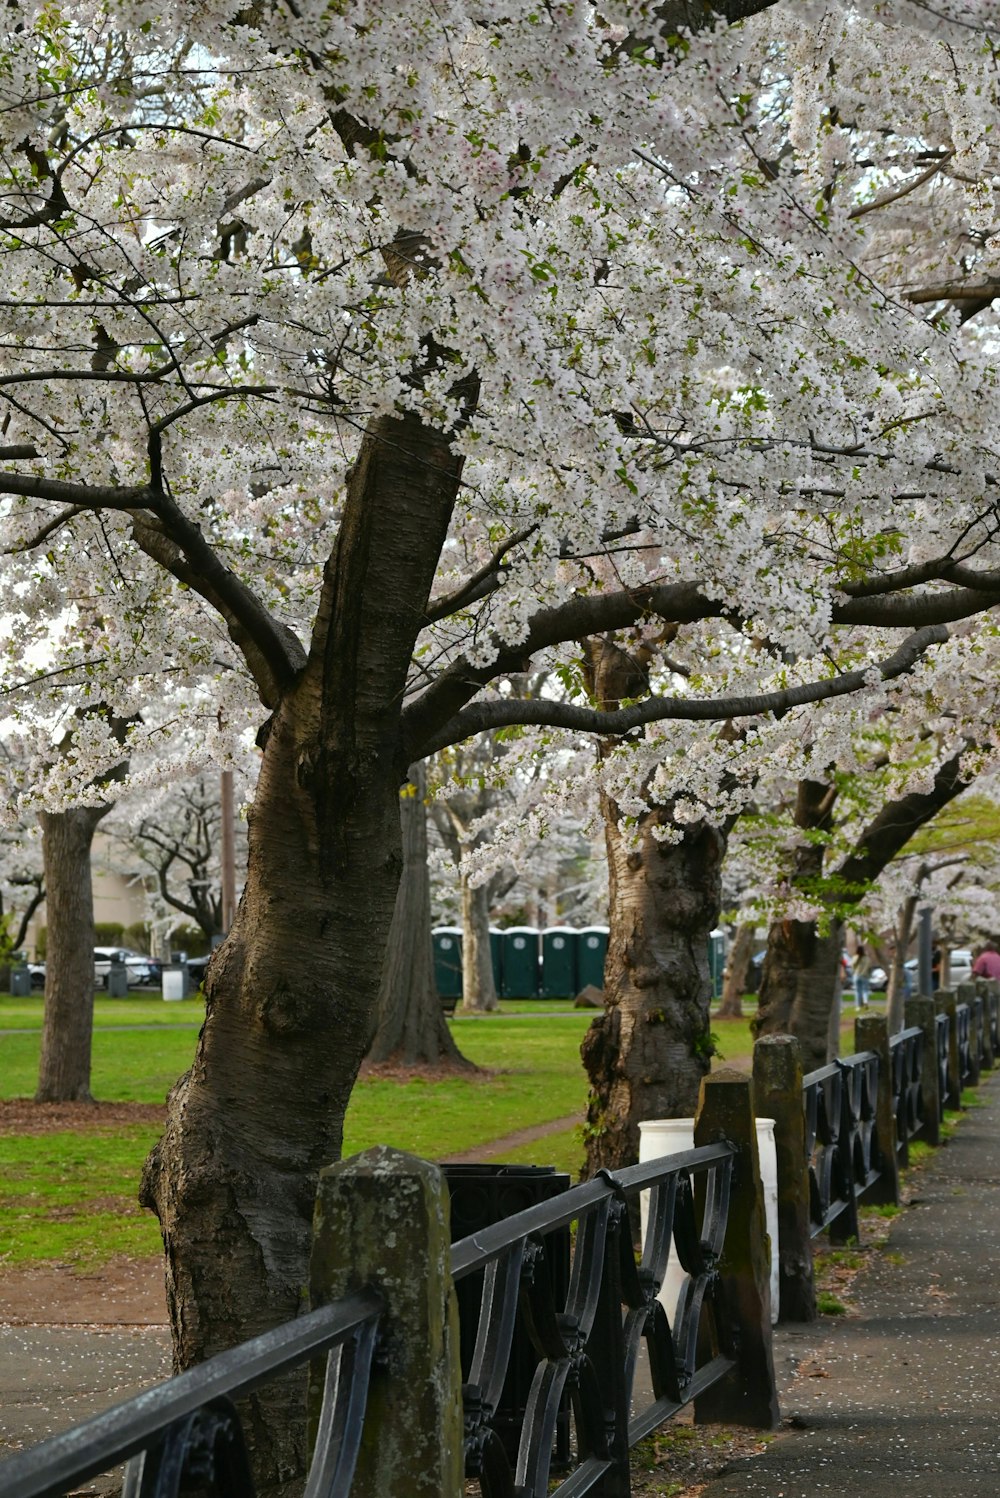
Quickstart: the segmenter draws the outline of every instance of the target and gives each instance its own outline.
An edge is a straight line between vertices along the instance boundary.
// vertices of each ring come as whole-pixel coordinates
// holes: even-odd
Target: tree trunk
[[[377,1005],[377,1026],[368,1057],[373,1062],[396,1061],[410,1066],[463,1060],[449,1030],[435,985],[431,936],[431,911],[426,820],[426,767],[421,763],[410,769],[410,784],[400,799],[403,857],[403,870],[395,905]]]
[[[160,1217],[176,1368],[184,1368],[296,1316],[302,1309],[318,1170],[339,1158],[347,1101],[368,1044],[402,863],[399,788],[406,776],[400,713],[408,671],[463,466],[444,437],[407,415],[378,419],[364,439],[347,488],[340,530],[327,567],[307,664],[287,683],[266,730],[260,776],[250,819],[247,883],[231,933],[212,959],[206,978],[206,1017],[192,1068],[171,1092],[165,1134],[146,1163],[141,1198]],[[305,1467],[304,1375],[265,1386],[248,1399],[244,1413],[259,1491],[295,1490]]]
[[[467,875],[462,874],[460,887],[463,940],[462,954],[463,1010],[471,1012],[495,1011],[498,1007],[498,998],[495,984],[489,926],[490,907],[488,885],[471,886]]]
[[[742,924],[738,927],[730,945],[724,971],[721,1000],[717,1012],[717,1019],[738,1019],[743,1017],[742,999],[746,989],[746,981],[756,939],[756,928],[753,922]]]
[[[710,1068],[711,1048],[709,1017],[712,989],[708,958],[708,936],[717,923],[721,906],[721,867],[725,844],[724,833],[703,823],[688,827],[680,844],[658,841],[653,831],[668,819],[668,810],[648,812],[641,820],[638,844],[618,827],[618,808],[609,803],[604,809],[609,866],[610,932],[605,971],[605,1009],[587,1031],[581,1050],[591,1085],[586,1128],[587,1176],[604,1167],[620,1168],[637,1162],[640,1120],[694,1115],[701,1079]]]
[[[769,930],[766,955],[763,966],[754,1031],[756,1035],[790,1033],[799,1040],[806,1073],[825,1064],[828,1058],[831,1009],[839,990],[843,929],[839,922],[833,922],[827,936],[819,936],[816,922],[790,921],[774,922]]]
[[[711,1042],[709,1019],[712,989],[708,957],[709,934],[717,924],[721,907],[721,870],[726,834],[702,822],[685,827],[680,843],[662,841],[654,835],[659,827],[673,826],[670,805],[647,811],[636,828],[622,833],[620,807],[603,793],[601,801],[609,870],[609,942],[605,965],[604,1010],[589,1027],[580,1050],[590,1082],[586,1130],[586,1174],[633,1165],[639,1158],[639,1121],[694,1115],[701,1079],[710,1068]],[[624,698],[638,694],[647,680],[643,663],[606,637],[586,640],[584,655],[590,694],[602,708],[615,710]],[[600,745],[601,758],[615,748],[613,741]]]
[[[887,1020],[890,1037],[905,1027],[905,1007],[906,989],[904,971],[906,956],[912,936],[914,921],[920,897],[919,889],[922,878],[918,883],[917,892],[907,898],[897,912],[894,936],[894,948],[887,990]]]
[[[46,883],[47,923],[46,977],[42,1044],[36,1102],[93,1101],[90,1088],[94,991],[94,956],[95,934],[91,868],[91,851],[94,832],[110,807],[75,807],[59,813],[39,812]]]

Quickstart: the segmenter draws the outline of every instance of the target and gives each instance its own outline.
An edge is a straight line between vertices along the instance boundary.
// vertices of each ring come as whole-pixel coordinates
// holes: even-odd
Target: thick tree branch
[[[698,582],[676,584],[652,584],[639,588],[604,594],[579,595],[553,608],[539,610],[532,620],[525,641],[513,647],[498,644],[497,655],[490,664],[474,668],[464,656],[452,664],[403,711],[403,732],[410,763],[423,753],[422,744],[438,732],[485,685],[496,677],[525,671],[533,655],[561,643],[630,626],[649,614],[680,623],[721,615],[722,605],[703,596]]]
[[[89,485],[52,479],[43,475],[0,472],[0,493],[17,494],[67,506],[78,512],[108,510],[126,513],[132,521],[132,536],[142,551],[219,612],[227,624],[229,635],[247,662],[265,706],[272,709],[305,663],[305,651],[293,632],[273,617],[255,593],[222,562],[201,531],[168,495],[149,484],[129,486]],[[49,528],[42,527],[27,544],[36,546],[58,524],[70,518],[64,511]]]
[[[555,701],[506,699],[477,703],[458,714],[429,742],[420,746],[421,755],[435,752],[480,732],[507,726],[545,726],[608,736],[620,736],[654,721],[714,721],[773,714],[779,717],[798,706],[847,695],[867,686],[872,668],[868,667],[823,680],[767,693],[720,698],[694,699],[651,697],[628,708],[607,712]],[[909,672],[929,646],[948,640],[948,630],[936,624],[914,632],[891,657],[874,667],[883,681]]]
[[[931,789],[926,792],[913,792],[885,806],[862,834],[851,853],[842,861],[837,870],[838,883],[861,892],[868,888],[917,831],[969,785],[970,781],[961,774],[961,751],[938,768]]]

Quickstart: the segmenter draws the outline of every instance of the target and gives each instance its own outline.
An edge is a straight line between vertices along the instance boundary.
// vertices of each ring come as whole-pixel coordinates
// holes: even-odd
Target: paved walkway
[[[854,1498],[861,1493],[884,1498],[997,1498],[1000,1481],[1000,1073],[984,1077],[976,1106],[963,1117],[951,1141],[911,1178],[915,1195],[907,1209],[894,1221],[888,1243],[855,1282],[850,1294],[859,1314],[777,1333],[775,1352],[786,1431],[760,1456],[738,1461],[705,1488],[700,1498]]]

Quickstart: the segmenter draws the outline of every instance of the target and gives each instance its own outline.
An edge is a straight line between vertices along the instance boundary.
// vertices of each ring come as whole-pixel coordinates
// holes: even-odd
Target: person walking
[[[859,944],[852,965],[855,999],[857,1009],[868,1007],[871,990],[872,961],[867,951],[863,945]]]
[[[985,943],[981,952],[973,964],[972,971],[973,976],[989,979],[1000,979],[1000,953],[995,942],[991,940]]]

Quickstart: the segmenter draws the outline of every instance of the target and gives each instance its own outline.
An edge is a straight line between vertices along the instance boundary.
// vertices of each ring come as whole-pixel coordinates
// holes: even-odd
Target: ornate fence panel
[[[949,1036],[950,1028],[949,1015],[940,1012],[936,1017],[937,1060],[939,1077],[940,1117],[943,1121],[945,1110],[945,1104],[949,1091],[948,1073],[949,1053]]]
[[[375,1291],[365,1290],[306,1315],[224,1353],[6,1461],[0,1471],[0,1488],[5,1498],[57,1498],[89,1479],[127,1461],[123,1498],[176,1498],[196,1477],[199,1491],[218,1494],[222,1498],[251,1498],[254,1491],[243,1429],[234,1402],[276,1377],[322,1356],[327,1360],[322,1409],[305,1498],[346,1498],[354,1475],[368,1391],[368,1378],[383,1301]]]
[[[920,1027],[908,1027],[890,1038],[891,1073],[893,1108],[896,1125],[896,1151],[901,1167],[909,1164],[909,1141],[920,1132],[924,1122],[923,1097],[921,1078],[923,1061],[924,1035]]]
[[[966,1086],[970,1083],[973,1073],[973,1066],[971,1048],[972,1015],[968,1003],[959,1003],[955,1009],[959,1062],[959,1076],[961,1085]]]
[[[841,1242],[858,1235],[857,1199],[879,1174],[873,1138],[879,1058],[869,1051],[844,1059],[835,1061],[804,1076],[803,1091],[806,1121],[806,1143],[810,1180],[810,1213],[812,1237],[828,1229],[832,1240]]]
[[[477,1340],[464,1388],[467,1477],[478,1480],[484,1498],[551,1493],[553,1498],[604,1490],[601,1484],[619,1468],[627,1448],[735,1367],[733,1333],[719,1295],[718,1265],[725,1237],[734,1155],[725,1144],[690,1151],[597,1179],[464,1239],[453,1247],[453,1273],[457,1281],[478,1272],[484,1275]],[[538,1359],[515,1455],[493,1429],[517,1325],[529,1338]],[[546,1265],[547,1241],[573,1221],[577,1224],[569,1290],[561,1302],[552,1293],[558,1278]],[[568,1469],[558,1487],[548,1487],[558,1419],[567,1402],[572,1407],[575,1441]],[[675,1250],[687,1275],[677,1302],[672,1331],[657,1294],[664,1279],[668,1257]],[[628,1418],[641,1343],[645,1342],[653,1390],[653,1402]],[[629,1225],[628,1199],[647,1191],[647,1226],[640,1260],[635,1259]],[[620,1473],[607,1491],[626,1491]]]

